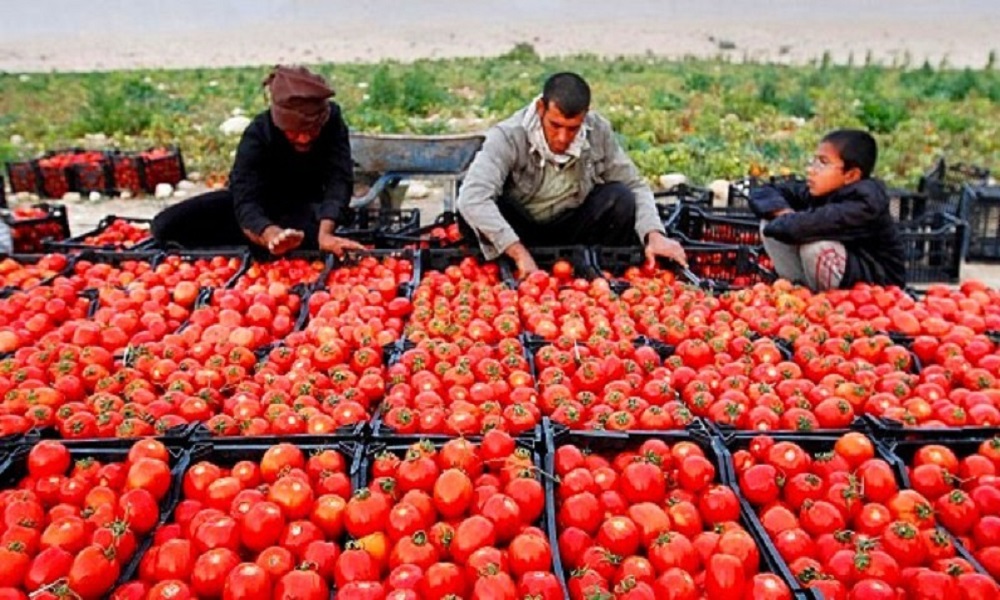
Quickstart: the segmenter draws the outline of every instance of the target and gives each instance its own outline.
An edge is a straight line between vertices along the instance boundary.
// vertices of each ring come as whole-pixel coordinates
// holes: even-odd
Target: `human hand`
[[[774,212],[772,218],[777,218],[786,214],[790,214],[795,212],[793,209],[789,208],[784,208],[786,209],[781,209]]]
[[[294,229],[287,229],[276,226],[269,226],[264,231],[261,236],[263,242],[271,253],[278,256],[285,254],[299,247],[304,239],[304,232]]]
[[[654,231],[648,235],[647,243],[645,248],[646,266],[651,268],[655,266],[657,257],[667,258],[675,262],[684,267],[688,266],[686,255],[683,248],[680,243],[675,240],[667,238],[666,236],[659,232]]]
[[[507,256],[514,261],[518,278],[523,279],[532,273],[539,270],[537,265],[527,248],[522,243],[518,242],[509,247],[506,251]]]
[[[363,245],[353,240],[328,234],[320,233],[318,240],[318,244],[321,251],[332,253],[341,259],[345,251],[352,250],[366,250]]]

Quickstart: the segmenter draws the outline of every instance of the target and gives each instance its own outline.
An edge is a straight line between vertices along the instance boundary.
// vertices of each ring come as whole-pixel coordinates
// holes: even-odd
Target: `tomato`
[[[450,595],[465,597],[467,586],[465,575],[459,567],[452,563],[437,563],[426,570],[420,586],[421,595],[425,598],[443,598]]]
[[[327,600],[329,596],[329,589],[327,584],[316,571],[300,570],[293,570],[280,578],[274,588],[273,598],[283,600]]]
[[[97,545],[89,545],[76,555],[67,575],[67,582],[70,588],[78,595],[86,600],[100,598],[109,593],[120,573],[120,567],[114,557],[114,552]]]
[[[27,461],[28,471],[31,476],[38,479],[56,475],[65,475],[68,471],[72,460],[69,451],[61,442],[50,440],[43,440],[36,443],[29,452]]]
[[[215,548],[208,551],[197,558],[194,564],[191,576],[190,585],[193,592],[200,597],[221,597],[225,587],[227,577],[240,563],[239,556],[233,551],[227,548]]]
[[[223,600],[266,600],[271,597],[272,586],[270,577],[265,569],[254,563],[241,563],[231,570],[226,577],[222,596]]]
[[[706,595],[710,598],[742,598],[746,585],[746,577],[742,563],[737,557],[724,554],[715,554],[710,558],[706,568],[705,587]]]

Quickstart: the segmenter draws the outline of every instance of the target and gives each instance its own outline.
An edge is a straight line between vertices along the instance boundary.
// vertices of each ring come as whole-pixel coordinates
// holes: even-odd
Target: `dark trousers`
[[[235,214],[233,196],[227,188],[208,192],[165,208],[154,217],[151,228],[154,238],[162,245],[172,245],[190,249],[219,247],[246,246],[249,242],[238,222]],[[314,207],[307,205],[294,212],[274,219],[279,226],[302,230],[305,234],[301,249],[318,249],[318,221]]]
[[[640,244],[635,232],[636,202],[634,193],[623,183],[614,182],[595,186],[581,206],[559,215],[552,220],[542,223],[535,221],[517,201],[502,197],[497,202],[501,213],[518,235],[522,243],[529,247],[576,245],[598,245],[610,247],[625,247]]]

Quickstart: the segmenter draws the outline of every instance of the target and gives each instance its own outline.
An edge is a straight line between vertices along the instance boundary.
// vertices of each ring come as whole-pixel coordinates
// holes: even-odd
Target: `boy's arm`
[[[751,192],[749,198],[749,206],[756,216],[763,218],[774,218],[777,213],[784,211],[796,211],[806,209],[809,205],[808,186],[802,182],[789,182],[787,183],[772,184],[755,188]]]
[[[785,214],[771,221],[764,229],[764,234],[782,242],[800,244],[824,240],[847,242],[872,237],[872,224],[886,208],[888,204],[888,198],[883,188],[874,181],[864,181],[857,184],[857,188],[851,198],[843,202],[828,204],[810,211]]]

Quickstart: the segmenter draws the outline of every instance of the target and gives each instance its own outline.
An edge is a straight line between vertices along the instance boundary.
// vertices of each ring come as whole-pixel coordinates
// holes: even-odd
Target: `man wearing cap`
[[[335,235],[336,226],[346,218],[353,187],[353,172],[348,131],[338,105],[330,100],[334,93],[322,78],[303,67],[278,66],[264,82],[270,93],[270,108],[256,116],[243,133],[229,178],[229,188],[210,192],[164,209],[155,218],[152,225],[153,236],[161,243],[172,243],[188,248],[242,245],[249,241],[278,256],[300,247],[342,254],[344,250],[362,248],[358,243]]]

